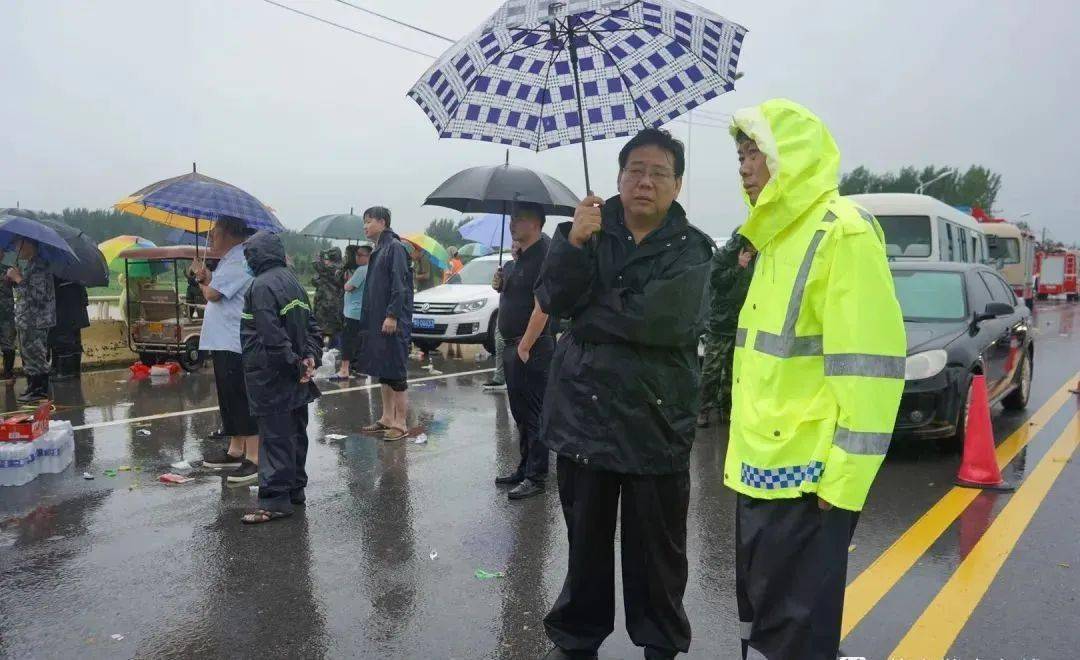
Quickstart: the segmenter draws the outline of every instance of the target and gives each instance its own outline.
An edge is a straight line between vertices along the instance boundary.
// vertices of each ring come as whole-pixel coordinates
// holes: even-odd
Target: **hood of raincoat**
[[[753,140],[764,155],[771,177],[759,196],[756,204],[750,204],[750,214],[740,231],[759,251],[788,226],[796,221],[821,197],[839,188],[840,155],[836,143],[822,120],[801,105],[785,99],[772,99],[757,106],[737,111],[733,117],[731,131],[733,137],[740,130]]]
[[[264,231],[259,231],[248,239],[244,245],[244,254],[248,264],[253,273],[257,275],[275,267],[286,267],[286,255],[283,243],[278,235]]]

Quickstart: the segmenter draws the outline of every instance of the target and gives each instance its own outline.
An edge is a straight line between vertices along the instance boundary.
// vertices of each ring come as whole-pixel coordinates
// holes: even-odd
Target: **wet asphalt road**
[[[60,475],[44,475],[20,488],[0,488],[0,656],[45,658],[210,657],[538,658],[548,647],[541,622],[564,577],[567,541],[554,487],[541,497],[513,504],[491,482],[518,461],[506,396],[481,393],[490,363],[437,360],[435,377],[415,363],[412,401],[411,421],[427,433],[428,444],[387,443],[355,433],[376,414],[372,390],[321,383],[326,395],[311,407],[308,508],[290,519],[258,527],[241,526],[239,516],[256,501],[248,487],[229,489],[220,476],[197,472],[195,483],[169,487],[155,481],[175,460],[195,460],[215,443],[202,439],[218,425],[210,370],[161,382],[128,380],[125,371],[96,372],[55,388],[60,417],[77,425],[75,464]],[[1072,658],[1080,644],[1080,459],[1065,467],[950,650],[953,657]],[[733,574],[733,496],[720,484],[727,429],[715,428],[700,433],[693,452],[689,538],[690,576],[685,603],[694,629],[690,658],[736,658],[739,650]],[[847,636],[842,647],[847,654],[887,658],[1011,496],[988,493],[978,497]],[[852,581],[949,491],[959,458],[928,443],[895,443],[856,532],[848,578]],[[1004,440],[1080,370],[1080,307],[1050,303],[1038,309],[1037,356],[1031,406],[1022,414],[995,413],[995,436]],[[1077,412],[1077,400],[1069,398],[1006,469],[1006,477],[1020,484]],[[621,611],[601,658],[641,658],[626,635]],[[506,571],[503,579],[478,580],[475,569]],[[134,469],[109,479],[102,471],[125,465]],[[0,397],[7,410],[14,406],[10,387]]]

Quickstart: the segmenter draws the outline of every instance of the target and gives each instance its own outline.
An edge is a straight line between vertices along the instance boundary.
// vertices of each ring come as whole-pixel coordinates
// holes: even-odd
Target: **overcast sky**
[[[275,208],[286,225],[297,229],[319,215],[378,204],[391,206],[398,231],[421,230],[431,218],[457,214],[420,205],[428,192],[460,168],[503,161],[504,148],[489,144],[437,139],[432,125],[405,93],[432,61],[310,20],[257,0],[5,0],[0,3],[0,127],[0,205],[55,210],[73,206],[103,207],[153,181],[183,173],[197,160],[200,171],[244,188]],[[1028,222],[1065,241],[1080,240],[1077,150],[1080,146],[1079,3],[1066,0],[1016,1],[907,0],[894,2],[775,0],[703,0],[702,4],[750,29],[739,66],[746,74],[736,90],[702,107],[713,118],[778,95],[795,99],[817,112],[830,126],[841,149],[845,172],[861,164],[878,171],[908,165],[986,165],[1004,176],[997,210],[1009,217],[1029,212]],[[724,129],[694,127],[683,200],[694,222],[713,235],[726,233],[745,216],[733,147]],[[456,39],[483,21],[498,4],[495,0],[351,0]],[[327,0],[278,0],[284,4],[435,54],[448,45]],[[511,161],[551,173],[581,194],[584,187],[577,147],[538,153],[513,148]],[[613,195],[619,140],[589,144],[594,184],[600,194]],[[685,140],[686,124],[669,126]]]

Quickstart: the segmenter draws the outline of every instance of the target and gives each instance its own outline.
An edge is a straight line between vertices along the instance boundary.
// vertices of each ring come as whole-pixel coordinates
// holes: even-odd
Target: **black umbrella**
[[[365,236],[363,228],[363,217],[353,214],[351,208],[349,213],[333,214],[318,217],[302,229],[300,233],[304,235],[325,238],[347,240],[351,241],[360,240]]]
[[[52,229],[66,241],[75,255],[76,260],[66,263],[56,263],[50,270],[53,274],[62,279],[79,283],[88,287],[107,286],[109,281],[108,267],[104,257],[93,239],[77,228],[58,221],[38,217],[35,213],[22,209],[1,209],[0,215],[13,215],[34,220]]]
[[[450,177],[427,197],[424,205],[435,205],[453,209],[465,213],[500,213],[505,216],[512,212],[514,204],[523,202],[540,204],[547,215],[572,216],[580,200],[570,189],[554,177],[506,162],[497,166],[484,166],[465,169]]]

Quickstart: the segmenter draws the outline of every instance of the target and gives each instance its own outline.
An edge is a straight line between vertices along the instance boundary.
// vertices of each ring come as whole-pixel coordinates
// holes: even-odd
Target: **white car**
[[[489,353],[494,353],[495,332],[498,312],[499,294],[491,286],[493,277],[499,265],[499,254],[473,259],[447,283],[416,294],[414,298],[412,325],[412,340],[417,347],[426,351],[433,350],[443,343],[482,344]],[[508,259],[510,255],[503,255],[503,262]]]

